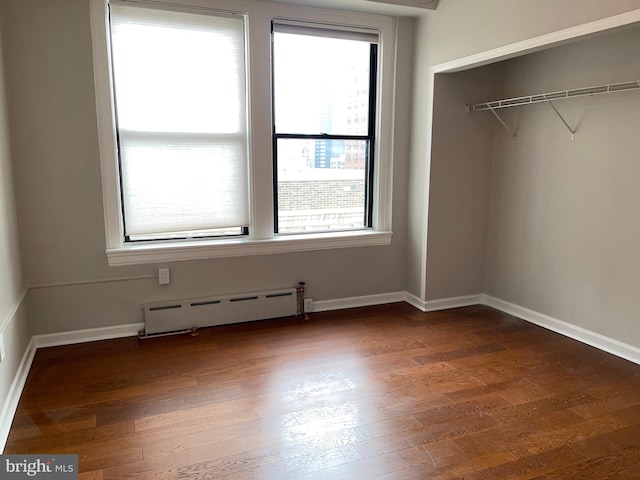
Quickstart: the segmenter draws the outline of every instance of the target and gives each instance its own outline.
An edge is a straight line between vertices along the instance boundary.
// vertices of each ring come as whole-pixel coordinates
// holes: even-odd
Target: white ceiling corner
[[[366,0],[366,1],[405,6],[419,8],[434,10],[436,9],[438,4],[438,0]]]
[[[263,0],[261,1],[320,8],[329,8],[367,13],[374,13],[397,16],[420,16],[437,8],[439,0]]]

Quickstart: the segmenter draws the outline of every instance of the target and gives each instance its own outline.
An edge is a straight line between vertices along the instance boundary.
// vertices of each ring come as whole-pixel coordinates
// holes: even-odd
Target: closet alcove
[[[452,73],[436,73],[434,77],[433,124],[430,173],[428,255],[430,268],[449,271],[451,285],[463,277],[469,292],[482,292],[501,301],[640,347],[640,329],[636,328],[640,274],[640,88],[630,85],[611,94],[579,95],[552,102],[535,102],[494,111],[468,107],[492,101],[637,82],[640,77],[640,26],[627,26],[491,64]],[[435,297],[447,295],[447,283],[441,281]]]

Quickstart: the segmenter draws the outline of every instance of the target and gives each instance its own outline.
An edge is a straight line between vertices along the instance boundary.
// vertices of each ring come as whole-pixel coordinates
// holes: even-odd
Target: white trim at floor
[[[473,305],[484,304],[485,298],[483,294],[468,295],[434,300],[428,300],[424,301],[408,293],[406,293],[405,301],[424,312],[428,312],[469,306]]]
[[[435,311],[453,308],[456,308],[485,303],[485,296],[480,294],[425,301],[407,292],[396,292],[392,293],[372,295],[325,301],[318,301],[313,303],[313,312],[319,312],[358,307],[379,305],[397,302],[406,302],[424,312]]]
[[[603,335],[552,317],[518,305],[490,296],[485,295],[485,304],[494,308],[550,330],[599,349],[625,359],[640,365],[640,348],[633,346]]]
[[[361,307],[379,305],[406,301],[407,292],[395,292],[393,293],[379,294],[346,298],[322,301],[314,301],[311,312],[319,312]]]
[[[39,335],[34,336],[33,340],[37,348],[42,348],[80,343],[127,337],[136,336],[140,330],[144,328],[144,323],[138,323],[134,324],[127,324],[123,325],[88,329],[60,333]]]
[[[37,349],[32,338],[27,347],[23,355],[15,376],[9,390],[2,412],[0,412],[0,452],[3,452],[7,441],[11,425],[23,390]]]

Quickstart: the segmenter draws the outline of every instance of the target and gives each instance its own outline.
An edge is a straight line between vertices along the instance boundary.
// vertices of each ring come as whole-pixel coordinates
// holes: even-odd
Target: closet
[[[467,275],[474,283],[468,287],[518,306],[639,347],[640,331],[636,326],[640,273],[640,88],[640,27],[606,33],[505,61],[460,72],[435,75],[429,230],[430,262],[436,256],[443,265],[451,265],[452,275]]]

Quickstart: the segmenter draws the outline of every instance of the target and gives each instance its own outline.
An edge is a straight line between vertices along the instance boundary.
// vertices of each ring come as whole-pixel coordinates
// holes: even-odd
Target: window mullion
[[[271,100],[272,90],[271,82],[265,81],[265,76],[258,73],[271,71],[271,47],[269,42],[264,41],[271,36],[271,26],[269,22],[254,22],[248,30],[247,43],[250,49],[248,57],[247,74],[249,94],[250,129],[249,142],[250,171],[251,219],[252,228],[250,234],[251,238],[257,240],[272,239],[274,234],[273,209],[272,130],[266,126],[272,125],[272,119]],[[259,72],[253,76],[252,72]]]

